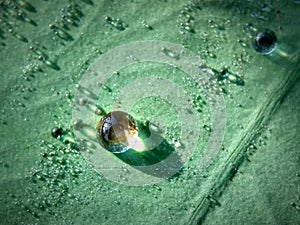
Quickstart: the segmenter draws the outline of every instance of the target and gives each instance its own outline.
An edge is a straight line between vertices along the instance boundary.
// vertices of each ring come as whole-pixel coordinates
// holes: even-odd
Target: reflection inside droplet
[[[137,151],[143,151],[145,148],[144,144],[142,140],[138,135],[138,128],[137,123],[132,116],[125,112],[119,111],[114,111],[105,115],[99,122],[97,126],[97,138],[99,143],[107,150],[113,153],[121,153],[126,151],[130,149],[133,149]]]
[[[258,33],[254,39],[253,43],[253,47],[255,51],[261,54],[269,54],[271,53],[276,49],[277,45],[277,38],[274,32],[270,30],[266,29],[267,30]]]

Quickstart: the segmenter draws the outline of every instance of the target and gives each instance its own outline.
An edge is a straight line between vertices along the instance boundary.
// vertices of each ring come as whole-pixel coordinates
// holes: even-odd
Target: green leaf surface
[[[299,6],[298,1],[240,1],[236,0],[196,1],[101,1],[91,0],[47,1],[29,1],[19,0],[0,2],[1,115],[0,146],[1,155],[0,206],[0,224],[7,224],[200,224],[296,224],[300,221],[299,178],[299,87]],[[82,155],[74,140],[72,122],[72,111],[75,103],[76,87],[83,75],[98,57],[121,45],[146,40],[157,40],[175,43],[196,54],[203,62],[202,67],[209,68],[220,88],[216,91],[211,83],[205,83],[200,88],[180,69],[154,63],[142,63],[129,66],[112,75],[105,88],[99,90],[97,105],[109,111],[123,87],[142,77],[153,76],[170,80],[185,90],[198,114],[198,126],[190,127],[191,132],[198,130],[201,137],[192,156],[175,175],[156,184],[139,186],[130,186],[113,182],[95,171],[93,167]],[[199,170],[199,163],[203,160],[209,140],[214,130],[211,112],[210,105],[204,103],[213,101],[204,92],[215,91],[224,97],[226,110],[222,118],[226,118],[225,135],[217,155],[212,157],[212,163],[203,170]],[[163,118],[168,135],[166,139],[168,143],[180,136],[178,129],[180,118],[174,112],[173,104],[148,97],[134,107],[133,114],[140,118]],[[269,55],[260,55],[252,49],[252,42],[256,33],[267,28],[273,30],[277,34],[278,44],[277,49]],[[244,85],[238,85],[234,79],[218,79],[218,72],[225,67],[234,76],[244,80]],[[50,131],[55,127],[62,127],[65,132],[64,140],[68,139],[69,144],[53,138]],[[166,88],[157,90],[158,97]]]

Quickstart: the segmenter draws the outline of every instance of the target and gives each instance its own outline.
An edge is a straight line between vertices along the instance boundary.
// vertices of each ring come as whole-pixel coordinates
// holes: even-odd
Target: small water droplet
[[[254,49],[257,53],[264,54],[264,55],[272,53],[276,48],[277,46],[277,38],[274,32],[268,29],[258,33],[255,37],[253,41],[252,45]]]
[[[36,13],[37,11],[34,6],[29,3],[29,2],[22,0],[18,0],[16,1],[19,6],[30,12]]]
[[[75,119],[73,122],[73,126],[75,130],[79,130],[83,128],[84,126],[84,124],[82,120],[80,119]]]
[[[150,30],[153,30],[153,27],[148,24],[145,20],[141,20],[143,21],[141,22],[143,27],[144,27]]]
[[[300,205],[295,203],[294,201],[292,204],[291,202],[291,206],[295,208],[296,210],[300,211]]]
[[[165,55],[169,56],[171,58],[175,58],[173,59],[179,60],[180,58],[179,54],[178,53],[166,48],[162,48],[162,52],[163,51]]]
[[[122,31],[126,29],[129,26],[126,23],[121,20],[122,19],[106,16],[104,17],[106,18],[104,18],[107,24],[111,25],[112,26],[118,30]]]
[[[56,127],[52,129],[51,134],[54,138],[58,138],[62,136],[64,133],[63,129],[58,127]]]

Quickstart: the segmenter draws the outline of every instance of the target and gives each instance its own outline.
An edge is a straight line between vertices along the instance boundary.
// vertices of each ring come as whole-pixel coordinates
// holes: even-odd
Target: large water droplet
[[[133,148],[136,143],[139,139],[138,134],[138,127],[136,122],[131,115],[125,112],[119,111],[114,111],[105,115],[99,122],[97,126],[97,138],[100,144],[107,150],[114,153],[121,153]]]

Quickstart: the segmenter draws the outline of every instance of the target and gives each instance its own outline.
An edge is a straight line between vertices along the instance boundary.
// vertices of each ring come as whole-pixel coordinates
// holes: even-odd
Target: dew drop
[[[268,29],[258,33],[255,37],[253,41],[253,47],[256,52],[264,55],[272,53],[276,48],[277,46],[277,38],[274,32]]]
[[[173,58],[177,60],[181,59],[180,58],[179,54],[178,53],[166,48],[162,48],[163,53],[171,58]]]
[[[149,30],[153,30],[153,27],[150,25],[144,20],[141,21],[143,22],[141,22],[143,27],[149,29]]]
[[[99,122],[97,126],[97,138],[99,143],[107,150],[114,153],[121,153],[126,151],[131,148],[131,142],[134,142],[138,135],[138,127],[136,122],[131,115],[125,112],[119,111],[114,111],[105,115]]]
[[[121,20],[122,19],[106,16],[104,18],[106,22],[106,23],[110,25],[116,29],[121,31],[125,30],[128,26],[126,23]]]
[[[63,129],[58,127],[56,127],[52,129],[51,134],[54,138],[58,138],[62,136],[64,133]]]
[[[295,203],[294,201],[292,204],[291,202],[291,206],[295,208],[296,210],[300,211],[300,205]]]
[[[37,11],[34,6],[29,3],[29,2],[22,0],[17,0],[16,3],[21,7],[27,10],[27,11],[36,13]]]
[[[82,120],[80,119],[75,119],[73,122],[73,126],[75,130],[79,130],[83,128],[84,124]]]

